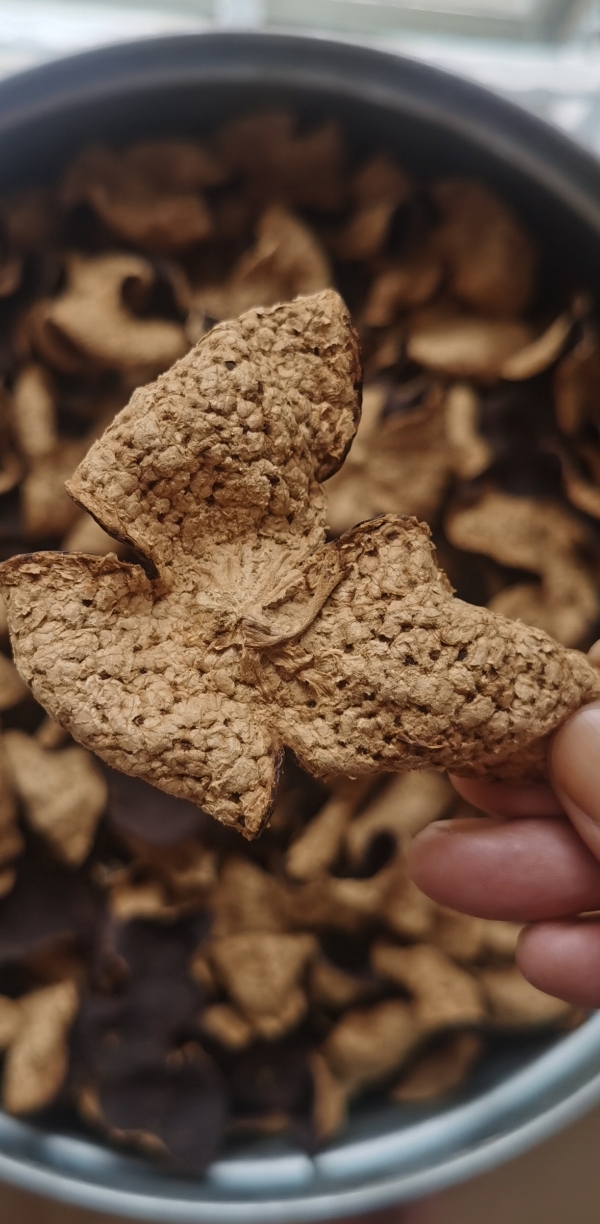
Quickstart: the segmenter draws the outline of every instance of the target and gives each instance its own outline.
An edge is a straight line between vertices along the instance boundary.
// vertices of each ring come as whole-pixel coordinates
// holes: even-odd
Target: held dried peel
[[[324,500],[316,482],[338,466],[352,435],[358,410],[359,361],[353,332],[337,296],[328,293],[268,312],[253,312],[241,323],[215,329],[153,395],[157,396],[155,413],[137,398],[145,424],[134,424],[138,453],[123,447],[116,424],[115,444],[124,458],[147,466],[148,483],[127,526],[118,494],[114,523],[87,494],[85,472],[75,497],[111,530],[153,556],[164,576],[156,588],[136,566],[117,570],[109,559],[99,584],[113,586],[111,619],[127,589],[142,616],[135,671],[153,678],[141,685],[155,712],[170,705],[172,665],[182,673],[175,681],[175,721],[167,732],[184,777],[173,788],[214,810],[228,824],[243,818],[250,835],[259,830],[270,807],[283,743],[275,728],[253,717],[247,698],[265,705],[263,686],[257,687],[256,649],[295,640],[316,614],[341,574],[335,556],[318,547],[324,538]],[[132,722],[154,759],[167,724],[140,708]],[[101,668],[98,678],[110,678],[104,693],[113,707],[122,643]],[[117,471],[113,454],[98,459],[107,482],[130,481],[130,473]],[[164,446],[165,430],[172,434],[172,394],[182,411],[170,448]],[[168,663],[176,623],[182,654]],[[128,732],[121,744],[130,762],[136,747]],[[153,590],[171,590],[159,599],[160,611],[152,612]],[[178,487],[171,514],[164,518],[174,481]],[[101,491],[99,501],[114,502],[115,488]],[[287,409],[278,420],[272,406],[283,399]],[[183,631],[186,606],[196,623]],[[95,586],[95,576],[85,569],[79,577]],[[127,770],[125,755],[109,758]],[[204,412],[188,399],[197,394]],[[70,586],[74,571],[62,576]],[[220,781],[211,776],[216,764]]]
[[[16,661],[41,704],[79,740],[109,763],[193,802],[252,838],[269,818],[284,747],[316,776],[367,774],[432,766],[472,776],[524,779],[543,775],[547,738],[577,706],[600,695],[600,677],[582,655],[566,651],[542,632],[456,600],[435,559],[427,528],[413,520],[384,516],[325,544],[325,494],[319,483],[338,469],[357,426],[360,364],[355,334],[338,295],[329,291],[270,310],[258,309],[213,330],[194,350],[154,384],[139,390],[81,464],[69,486],[72,497],[111,533],[149,558],[158,576],[150,579],[140,566],[86,555],[35,554],[4,562],[1,573]]]

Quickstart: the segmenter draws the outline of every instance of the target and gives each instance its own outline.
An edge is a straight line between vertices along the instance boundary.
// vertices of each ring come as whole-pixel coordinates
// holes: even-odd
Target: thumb
[[[549,763],[552,785],[564,809],[580,836],[594,856],[600,861],[600,702],[595,702],[578,710],[556,734],[551,746]],[[592,661],[597,661],[591,653]]]

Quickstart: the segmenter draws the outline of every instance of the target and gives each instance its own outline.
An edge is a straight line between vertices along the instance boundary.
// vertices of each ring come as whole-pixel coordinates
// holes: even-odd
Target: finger
[[[600,1007],[600,920],[574,920],[568,921],[545,922],[526,928],[520,936],[517,951],[517,962],[524,976],[538,989],[583,1007]]]
[[[508,821],[480,818],[435,822],[415,837],[409,852],[409,870],[418,887],[437,902],[476,916],[526,922],[565,916],[600,907],[600,865],[588,851],[568,821],[549,818]]]
[[[582,708],[575,713],[553,738],[549,760],[553,787],[567,814],[583,840],[594,855],[600,860],[600,703],[596,702]]]
[[[600,669],[600,640],[597,640],[592,646],[588,652],[588,658],[592,665]]]
[[[514,787],[501,783],[462,778],[450,774],[452,784],[459,794],[475,807],[491,815],[512,818],[538,816],[547,817],[563,815],[559,799],[549,785],[542,784],[523,787]]]

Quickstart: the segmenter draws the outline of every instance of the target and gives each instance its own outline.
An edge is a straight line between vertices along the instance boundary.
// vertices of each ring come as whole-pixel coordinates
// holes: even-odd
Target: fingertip
[[[508,821],[483,816],[457,821],[437,822],[421,832],[414,840],[409,851],[408,865],[411,876],[420,890],[440,904],[475,916],[525,922],[557,917],[600,908],[600,867],[565,819],[527,819]]]
[[[587,656],[591,664],[596,668],[600,668],[600,640],[597,640],[591,647]]]
[[[585,803],[588,797],[590,774],[600,763],[600,701],[594,701],[577,709],[552,738],[549,758],[552,780],[560,793],[571,799],[585,809]]]
[[[495,814],[495,810],[502,788],[500,784],[479,779],[466,778],[449,773],[449,780],[461,798],[479,810],[488,814]]]
[[[461,797],[486,814],[512,819],[524,817],[550,817],[562,815],[562,806],[557,796],[548,784],[540,784],[523,787],[510,786],[504,783],[462,778],[450,774],[450,781]]]
[[[455,849],[457,845],[457,839],[466,838],[464,843],[458,842],[458,854],[461,855],[461,844],[468,846],[469,833],[479,829],[483,823],[490,825],[494,823],[493,818],[487,819],[477,816],[433,821],[415,835],[407,850],[407,864],[412,879],[424,892],[428,891],[426,885],[431,886],[432,876],[437,877],[438,869],[447,870],[449,863],[455,861]]]
[[[552,784],[564,809],[586,844],[595,856],[600,858],[600,702],[593,702],[577,710],[552,739],[549,762]]]
[[[553,995],[575,1005],[587,1008],[600,1006],[600,921],[574,918],[570,920],[540,922],[527,927],[521,932],[517,945],[516,959],[521,972],[533,986],[547,994]]]

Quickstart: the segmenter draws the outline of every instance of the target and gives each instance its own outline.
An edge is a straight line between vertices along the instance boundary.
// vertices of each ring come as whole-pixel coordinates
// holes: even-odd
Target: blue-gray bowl
[[[560,134],[485,91],[425,66],[365,49],[309,38],[230,34],[166,39],[114,47],[65,60],[19,75],[0,84],[0,191],[51,178],[83,145],[98,139],[120,142],[142,136],[202,134],[227,117],[248,110],[288,106],[306,117],[338,115],[357,154],[384,144],[422,174],[473,173],[495,186],[517,207],[550,257],[553,286],[593,283],[600,271],[600,165]],[[0,1178],[47,1196],[102,1211],[144,1220],[214,1224],[260,1224],[321,1219],[360,1212],[423,1195],[483,1171],[519,1153],[573,1121],[600,1100],[600,1017],[599,1013],[567,1037],[533,1036],[498,1041],[461,1094],[436,1106],[360,1105],[340,1138],[314,1159],[279,1141],[249,1141],[230,1149],[200,1180],[171,1177],[140,1158],[118,1153],[83,1133],[44,1129],[0,1115]]]

